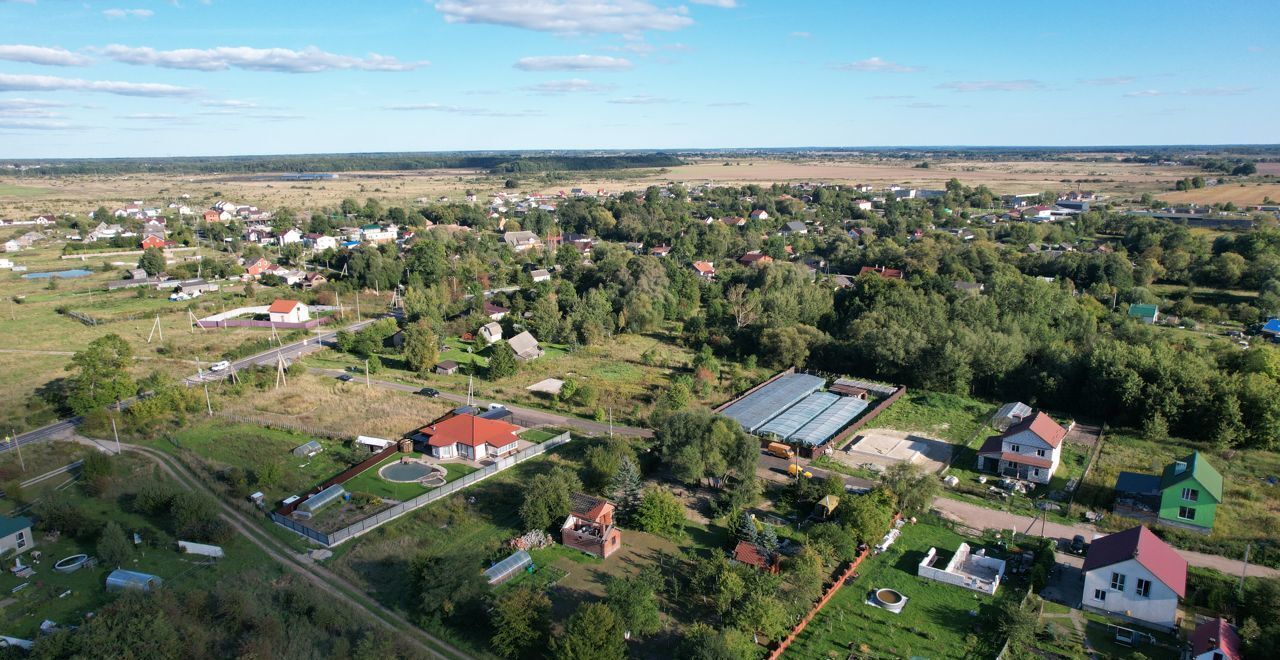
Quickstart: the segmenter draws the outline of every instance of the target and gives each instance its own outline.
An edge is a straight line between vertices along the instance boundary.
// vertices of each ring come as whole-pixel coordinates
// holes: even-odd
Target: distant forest
[[[585,171],[674,166],[683,164],[676,156],[666,153],[589,155],[525,155],[516,153],[488,154],[404,153],[379,154],[333,154],[268,156],[89,159],[75,159],[32,161],[12,161],[0,164],[26,168],[23,176],[32,177],[91,174],[102,175],[133,173],[188,174],[246,174],[280,172],[343,172],[384,170],[459,169],[485,170],[495,174],[522,174],[551,171]]]

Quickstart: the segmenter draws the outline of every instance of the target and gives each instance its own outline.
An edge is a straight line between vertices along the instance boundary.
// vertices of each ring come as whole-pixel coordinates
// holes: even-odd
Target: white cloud
[[[385,110],[400,111],[417,111],[462,114],[473,116],[494,117],[519,117],[532,116],[539,113],[532,111],[498,111],[472,107],[443,104],[432,102],[431,103],[409,104],[387,106]]]
[[[91,63],[90,59],[62,48],[12,44],[10,45],[0,45],[0,59],[34,64],[56,66],[83,66]]]
[[[1030,91],[1042,89],[1044,85],[1037,80],[1021,79],[1023,80],[999,81],[990,80],[978,81],[956,81],[939,84],[937,88],[961,92],[1003,92]]]
[[[12,120],[0,119],[0,130],[69,130],[81,128],[77,126],[63,122],[36,120]]]
[[[138,65],[150,65],[167,68],[207,71],[219,71],[233,69],[293,73],[311,73],[332,70],[353,69],[371,71],[408,71],[429,65],[427,61],[403,62],[395,58],[372,53],[362,58],[332,54],[313,47],[296,50],[280,48],[218,47],[207,49],[181,49],[162,51],[147,47],[131,47],[111,44],[101,51],[104,56],[123,63]]]
[[[46,111],[51,108],[58,108],[67,107],[67,104],[59,102],[39,99],[13,98],[11,99],[0,99],[0,113],[4,112],[13,113],[29,111]]]
[[[115,8],[105,10],[101,13],[109,19],[120,19],[132,17],[135,18],[148,18],[154,15],[153,10],[143,9],[128,9]]]
[[[634,96],[611,99],[607,102],[615,104],[636,105],[661,104],[672,102],[672,99],[647,95],[636,95]]]
[[[47,76],[0,74],[0,91],[75,91],[96,92],[130,96],[160,97],[165,96],[185,96],[195,93],[195,89],[165,84],[76,79]]]
[[[201,102],[201,105],[208,107],[213,107],[233,109],[248,109],[257,108],[258,104],[253,102],[240,100],[229,99],[225,100],[209,100]]]
[[[1255,90],[1255,87],[1245,86],[1220,86],[1205,88],[1195,88],[1176,91],[1166,91],[1150,89],[1125,93],[1124,97],[1148,97],[1171,96],[1235,96],[1249,93]]]
[[[536,93],[544,94],[585,93],[611,91],[614,85],[596,83],[582,79],[567,79],[569,80],[550,81],[523,87],[524,90]]]
[[[803,39],[807,39],[812,37],[812,33],[805,31],[794,31],[789,34],[789,37]]]
[[[604,56],[579,54],[572,56],[542,56],[522,58],[515,63],[513,67],[527,71],[571,71],[594,70],[623,70],[632,68],[632,64],[628,59]]]
[[[1137,78],[1133,76],[1112,76],[1106,77],[1087,79],[1081,79],[1079,82],[1086,85],[1103,86],[1130,85],[1137,81]]]
[[[920,71],[920,67],[905,65],[885,60],[879,57],[871,57],[871,58],[838,65],[835,67],[839,69],[863,72],[909,73]]]
[[[560,34],[595,34],[602,33],[635,34],[651,30],[674,31],[693,24],[684,7],[659,7],[646,0],[441,0],[435,3],[435,7],[449,23],[492,24]]]
[[[1165,93],[1158,90],[1150,89],[1143,90],[1128,92],[1123,95],[1126,97],[1154,97],[1163,95]]]
[[[692,3],[695,4],[711,6],[722,8],[730,9],[739,7],[736,0],[688,0]]]

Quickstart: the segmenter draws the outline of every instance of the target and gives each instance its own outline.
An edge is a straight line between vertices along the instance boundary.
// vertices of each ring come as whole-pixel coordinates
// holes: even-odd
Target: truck
[[[767,452],[772,455],[780,458],[787,459],[794,457],[795,452],[791,447],[783,443],[777,442],[770,442],[767,448]]]

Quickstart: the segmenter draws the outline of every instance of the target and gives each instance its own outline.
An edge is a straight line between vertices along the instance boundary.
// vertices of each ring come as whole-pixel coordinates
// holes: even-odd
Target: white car
[[[224,360],[213,363],[210,367],[211,372],[217,372],[222,371],[227,369],[231,366],[229,361]]]

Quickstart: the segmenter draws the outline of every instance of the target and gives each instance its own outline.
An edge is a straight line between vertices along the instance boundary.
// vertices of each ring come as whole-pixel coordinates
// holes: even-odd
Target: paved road
[[[608,424],[536,409],[506,404],[500,404],[511,410],[514,415],[532,423],[571,428],[591,435],[604,436],[609,434],[611,428]],[[611,430],[614,434],[631,437],[653,437],[653,431],[648,429],[618,425],[614,425]],[[378,387],[412,393],[420,391],[421,387],[370,378],[369,384]],[[364,383],[364,375],[350,374],[338,369],[310,369],[310,372],[337,378],[345,374],[352,376],[352,383]],[[438,398],[461,404],[467,403],[466,396],[441,391]],[[476,401],[477,405],[486,406],[488,402]]]
[[[229,377],[232,372],[256,365],[274,365],[279,355],[285,358],[287,362],[292,362],[300,356],[316,351],[334,342],[338,331],[334,330],[234,361],[230,368],[216,373],[205,370],[202,374],[194,374],[184,379],[185,383],[192,384],[223,379]],[[0,453],[12,450],[19,445],[25,445],[67,435],[79,426],[84,418],[78,416],[61,420],[25,433],[18,434],[15,441],[4,441],[8,434],[7,430],[0,429]],[[347,326],[344,330],[353,331],[362,329],[381,317],[376,317]],[[123,401],[121,406],[127,408],[132,400]]]

